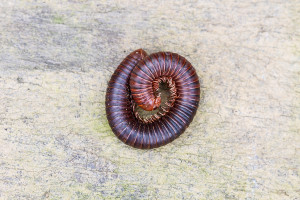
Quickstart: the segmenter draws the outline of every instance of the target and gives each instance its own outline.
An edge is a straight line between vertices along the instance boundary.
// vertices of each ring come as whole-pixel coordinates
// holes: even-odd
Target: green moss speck
[[[63,17],[61,16],[55,16],[53,19],[53,23],[58,24],[63,24],[64,22]]]

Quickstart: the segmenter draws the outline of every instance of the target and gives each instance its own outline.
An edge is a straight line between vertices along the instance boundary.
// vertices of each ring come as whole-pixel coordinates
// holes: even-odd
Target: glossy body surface
[[[183,57],[175,53],[167,52],[162,52],[154,53],[148,56],[144,50],[140,49],[128,55],[121,63],[115,71],[109,82],[106,95],[106,112],[108,120],[112,130],[119,139],[128,145],[137,148],[145,149],[156,148],[169,143],[182,134],[192,121],[198,107],[200,96],[200,86],[199,79],[193,66]],[[166,112],[149,121],[138,118],[134,108],[135,104],[148,111],[154,110],[160,106],[161,100],[160,95],[157,94],[158,86],[157,81],[167,81],[174,86],[171,92],[173,99]]]

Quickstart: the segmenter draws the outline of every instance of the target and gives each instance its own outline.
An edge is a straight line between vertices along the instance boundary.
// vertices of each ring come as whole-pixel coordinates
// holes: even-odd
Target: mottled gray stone
[[[300,94],[299,35],[299,2],[291,0],[263,1],[254,0],[244,1],[226,0],[148,1],[144,0],[104,1],[87,0],[39,1],[10,1],[0,0],[0,189],[0,199],[299,199]],[[104,97],[108,80],[116,67],[127,54],[140,47],[151,53],[159,51],[172,51],[183,55],[194,65],[201,80],[201,105],[194,120],[183,135],[172,143],[158,149],[143,151],[126,146],[113,135],[105,117]]]

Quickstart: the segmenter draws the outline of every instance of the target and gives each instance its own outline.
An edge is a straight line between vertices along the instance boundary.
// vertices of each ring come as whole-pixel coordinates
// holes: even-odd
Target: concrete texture
[[[0,199],[281,199],[299,199],[300,193],[299,167],[300,163],[300,67],[299,63],[300,47],[299,15],[300,2],[292,0],[254,0],[244,1],[226,0],[148,1],[144,0],[108,1],[83,0],[19,1],[0,1]],[[128,53],[139,48],[144,48],[147,52],[172,51],[183,55],[194,65],[201,79],[201,103],[194,121],[182,136],[169,145],[153,150],[137,150],[125,145],[114,136],[108,125],[105,114],[104,99],[107,83],[116,67]]]

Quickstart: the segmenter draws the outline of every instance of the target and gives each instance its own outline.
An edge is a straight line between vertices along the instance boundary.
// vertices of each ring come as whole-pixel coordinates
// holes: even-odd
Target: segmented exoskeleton
[[[106,96],[106,112],[108,121],[115,135],[123,142],[133,147],[145,149],[156,148],[171,142],[183,133],[193,119],[198,107],[200,96],[200,86],[199,79],[193,66],[183,57],[175,53],[167,52],[160,52],[149,55],[143,50],[139,49],[129,54],[121,63],[115,71],[108,84]],[[161,102],[161,98],[158,92],[160,82],[165,82],[168,86],[170,90],[170,97],[165,106],[160,106]],[[139,106],[145,110],[150,111],[159,108],[163,109],[149,119],[142,119],[134,107]]]

